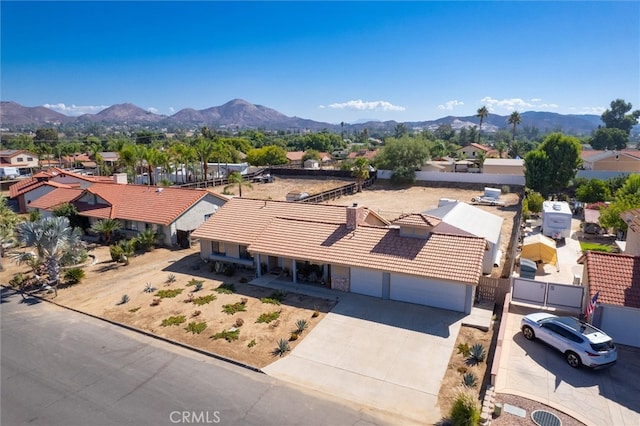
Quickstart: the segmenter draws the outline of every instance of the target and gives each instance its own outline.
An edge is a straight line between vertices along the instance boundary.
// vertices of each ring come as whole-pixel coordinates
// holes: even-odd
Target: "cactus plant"
[[[468,372],[463,375],[463,379],[462,382],[465,387],[469,388],[473,388],[477,386],[477,378],[472,372]]]
[[[300,334],[302,334],[303,331],[308,328],[308,323],[306,320],[302,319],[298,320],[295,322],[296,328],[295,333]]]
[[[481,344],[475,344],[471,347],[470,352],[470,356],[472,360],[478,363],[480,363],[484,361],[486,357],[486,351],[483,345]]]
[[[290,351],[290,346],[288,341],[284,339],[280,339],[278,342],[277,346],[273,353],[273,354],[281,357],[285,355],[286,353]]]

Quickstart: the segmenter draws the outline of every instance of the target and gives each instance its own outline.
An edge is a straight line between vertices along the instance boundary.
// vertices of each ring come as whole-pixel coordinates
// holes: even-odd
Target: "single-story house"
[[[364,158],[370,161],[370,162],[374,160],[379,151],[378,149],[372,150],[362,149],[355,152],[350,152],[347,156],[348,159],[355,160],[359,158]]]
[[[29,209],[37,209],[45,214],[50,214],[55,207],[67,201],[75,206],[80,216],[88,217],[90,225],[107,218],[120,220],[122,227],[120,232],[129,237],[134,237],[140,232],[146,229],[152,229],[159,234],[159,243],[168,246],[179,245],[188,246],[190,233],[201,225],[227,201],[226,197],[201,189],[194,189],[121,184],[109,184],[97,183],[85,189],[75,188],[59,188],[43,196],[31,203]]]
[[[589,251],[578,261],[585,264],[583,275],[583,284],[589,287],[585,294],[584,307],[598,291],[599,293],[595,312],[592,317],[592,323],[610,335],[616,343],[640,347],[640,334],[636,325],[640,323],[640,256]]]
[[[33,175],[31,178],[22,180],[9,187],[9,196],[13,199],[17,199],[20,213],[26,213],[30,204],[41,196],[57,188],[86,188],[96,183],[117,183],[123,179],[126,184],[126,174],[117,174],[111,177],[91,176],[84,175],[53,167],[45,171],[41,171]]]
[[[485,274],[490,274],[495,264],[499,265],[501,259],[502,253],[499,249],[500,245],[503,218],[488,212],[482,209],[463,202],[454,201],[423,213],[439,218],[444,222],[462,231],[467,235],[471,235],[483,238],[487,241],[488,249],[484,254],[482,272]]]
[[[636,173],[640,172],[640,150],[625,149],[627,150],[612,151],[584,150],[580,152],[583,163],[584,170],[602,171],[623,172]]]
[[[286,156],[290,165],[303,166],[303,158],[307,151],[287,151]],[[330,153],[324,152],[319,152],[320,159],[319,160],[319,164],[324,165],[330,163],[333,159]],[[307,168],[306,164],[304,167]]]
[[[469,313],[474,299],[475,289],[482,271],[482,260],[486,247],[484,239],[455,232],[438,219],[419,214],[405,216],[391,225],[373,211],[355,205],[350,207],[233,198],[203,225],[193,232],[192,236],[200,239],[201,257],[206,261],[237,264],[256,268],[258,277],[275,271],[289,276],[294,283],[303,282],[323,283],[330,288],[388,299],[409,302]]]
[[[497,151],[490,147],[483,145],[475,143],[471,143],[471,144],[457,149],[456,151],[458,158],[464,158],[470,160],[474,160],[478,158],[481,152],[483,152],[486,158],[494,154],[497,156]]]
[[[425,164],[421,167],[421,171],[436,172],[454,172],[454,160],[431,160],[425,162]]]
[[[511,159],[491,158],[487,158],[483,164],[483,173],[492,174],[511,175],[524,176],[524,159]]]
[[[626,242],[615,242],[620,246],[622,251],[626,254],[637,256],[640,256],[640,208],[625,211],[620,214],[620,216],[627,224]]]

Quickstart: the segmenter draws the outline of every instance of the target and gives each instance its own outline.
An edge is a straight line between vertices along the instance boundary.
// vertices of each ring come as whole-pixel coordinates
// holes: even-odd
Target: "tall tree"
[[[478,135],[478,143],[480,143],[481,132],[482,126],[484,120],[489,114],[488,109],[485,107],[487,106],[483,106],[477,110],[476,118],[477,117],[478,117],[480,121],[479,120]]]
[[[517,124],[518,126],[521,122],[521,116],[519,112],[517,111],[513,111],[509,117],[508,122],[509,124],[513,126],[512,129],[512,144],[515,140],[516,128]]]
[[[545,196],[551,192],[556,192],[567,187],[569,181],[575,177],[575,174],[581,163],[580,153],[581,149],[581,145],[578,139],[570,136],[566,136],[561,133],[551,133],[537,149],[528,153],[525,157],[525,177],[527,180],[527,186],[542,193]],[[529,179],[536,183],[530,185]],[[539,154],[541,151],[544,155]]]
[[[593,149],[600,150],[620,150],[626,148],[628,142],[629,136],[625,131],[617,128],[598,128],[592,135],[589,141],[589,143]]]
[[[549,195],[551,184],[550,180],[551,164],[545,151],[539,150],[535,150],[528,153],[524,158],[525,174],[526,187],[532,190],[540,193],[544,196]]]
[[[399,139],[391,138],[387,140],[385,145],[380,151],[376,157],[376,163],[379,169],[393,170],[392,180],[399,183],[412,182],[415,180],[415,170],[421,168],[429,157],[429,148],[426,141],[420,138],[405,136]]]
[[[394,137],[396,138],[400,138],[405,135],[408,134],[408,129],[405,123],[399,123],[395,125],[394,130]]]
[[[640,117],[640,110],[636,110],[628,114],[626,114],[632,110],[632,103],[627,103],[621,99],[616,99],[610,103],[610,109],[607,109],[601,116],[601,118],[607,128],[615,128],[623,131],[629,136],[632,127],[637,124]]]
[[[208,180],[208,164],[214,157],[216,150],[216,144],[211,140],[198,137],[193,147],[194,147],[197,157],[200,161],[202,165],[203,176],[203,180]]]

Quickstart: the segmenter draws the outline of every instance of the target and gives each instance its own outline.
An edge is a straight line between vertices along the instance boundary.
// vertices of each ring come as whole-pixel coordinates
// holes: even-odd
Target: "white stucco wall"
[[[52,191],[57,188],[47,185],[43,185],[32,190],[25,193],[24,196],[25,205],[28,210],[29,204],[33,201]]]
[[[187,210],[174,221],[175,229],[178,229],[186,231],[190,231],[194,230],[205,222],[205,216],[213,214],[225,203],[223,201],[211,195],[207,195]]]

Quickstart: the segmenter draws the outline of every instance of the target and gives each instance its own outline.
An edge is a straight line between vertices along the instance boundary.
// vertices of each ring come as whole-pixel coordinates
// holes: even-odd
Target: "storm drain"
[[[541,426],[561,426],[562,424],[561,420],[554,414],[550,412],[542,410],[536,410],[531,413],[532,420],[534,421],[536,425]]]

